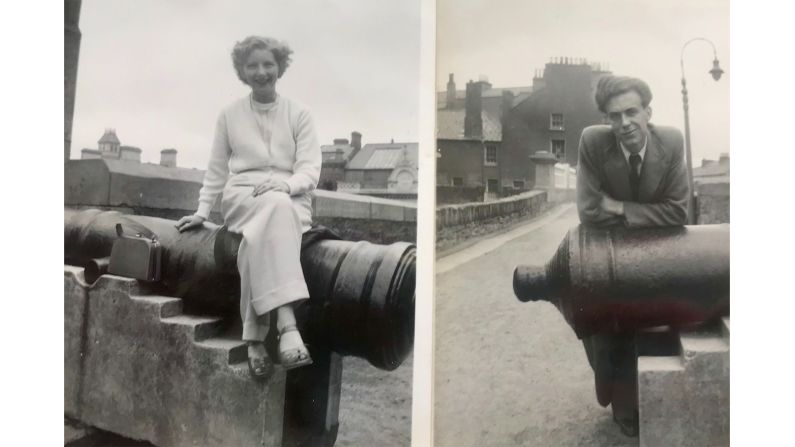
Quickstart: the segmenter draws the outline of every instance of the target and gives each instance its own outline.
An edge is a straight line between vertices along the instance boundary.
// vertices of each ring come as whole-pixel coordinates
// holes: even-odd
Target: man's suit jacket
[[[617,140],[610,127],[606,125],[590,126],[583,130],[580,141],[577,180],[577,204],[581,223],[591,226],[602,227],[621,225],[636,227],[683,225],[687,220],[687,205],[689,190],[686,169],[683,157],[683,137],[677,128],[650,125],[648,142],[641,169],[638,201],[632,201],[629,179],[629,166]],[[604,212],[599,207],[603,194],[624,203],[624,217],[618,217]]]

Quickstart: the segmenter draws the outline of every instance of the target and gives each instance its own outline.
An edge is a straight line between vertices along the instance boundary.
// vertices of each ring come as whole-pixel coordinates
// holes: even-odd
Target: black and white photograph
[[[133,1],[65,0],[64,297],[64,445],[249,446],[403,446],[411,444],[412,385],[417,231],[420,2],[356,1]]]
[[[642,446],[729,445],[729,57],[728,2],[722,0],[661,2],[618,0],[591,2],[443,0],[437,1],[436,144],[436,265],[434,345],[434,446],[581,445]]]
[[[791,361],[792,298],[792,152],[787,137],[795,94],[792,84],[792,8],[787,2],[724,0],[65,0],[12,3],[3,14],[3,93],[4,287],[2,336],[2,445],[186,447],[523,447],[546,446],[688,447],[789,445],[794,388]],[[64,85],[58,78],[59,55],[63,25]],[[63,93],[64,109],[51,106]]]

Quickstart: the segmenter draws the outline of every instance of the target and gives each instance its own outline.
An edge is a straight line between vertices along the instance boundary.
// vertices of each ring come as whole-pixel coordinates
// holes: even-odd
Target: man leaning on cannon
[[[599,110],[606,115],[608,125],[590,126],[583,130],[579,145],[579,156],[577,178],[577,205],[582,225],[598,228],[627,227],[677,226],[686,224],[689,189],[683,157],[683,137],[677,128],[650,125],[652,92],[645,82],[636,78],[609,75],[601,78],[597,84],[595,98]],[[583,341],[589,362],[594,371],[597,399],[602,406],[612,405],[614,418],[625,435],[638,436],[637,369],[633,364],[636,360],[634,333],[617,331],[585,337]]]

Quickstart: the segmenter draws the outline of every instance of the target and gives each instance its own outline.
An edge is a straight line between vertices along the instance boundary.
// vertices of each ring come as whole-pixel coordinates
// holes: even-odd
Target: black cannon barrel
[[[556,305],[579,337],[607,330],[629,330],[666,325],[681,327],[697,324],[729,313],[729,283],[730,261],[729,224],[633,229],[596,229],[580,226],[570,230],[549,262],[543,267],[519,266],[515,269],[513,281],[514,292],[521,301],[547,300]]]
[[[303,246],[301,263],[311,296],[297,312],[307,342],[314,346],[321,345],[341,354],[362,357],[378,368],[389,370],[395,369],[403,362],[413,346],[416,248],[410,243],[394,243],[389,245],[333,240],[320,240]],[[204,228],[181,233],[176,230],[174,221],[154,217],[125,215],[113,211],[85,210],[80,211],[66,208],[65,213],[65,254],[67,263],[82,266],[109,255],[114,240],[116,223],[122,223],[125,231],[156,234],[163,248],[161,280],[153,286],[164,294],[182,298],[187,309],[200,312],[237,313],[239,306],[239,278],[236,266],[236,258],[241,236],[227,231],[224,227],[205,222]],[[261,262],[279,262],[272,259],[265,259]]]

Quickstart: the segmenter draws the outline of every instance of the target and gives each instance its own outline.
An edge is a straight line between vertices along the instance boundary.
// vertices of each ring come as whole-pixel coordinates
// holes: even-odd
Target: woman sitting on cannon
[[[287,45],[272,38],[251,36],[235,44],[232,54],[233,65],[240,80],[251,88],[251,93],[235,101],[224,109],[218,118],[208,166],[200,193],[198,210],[194,215],[182,217],[176,225],[180,232],[201,227],[209,215],[218,195],[222,194],[221,208],[224,221],[230,231],[242,234],[237,262],[241,283],[240,310],[243,326],[242,339],[247,342],[250,374],[256,379],[266,379],[270,374],[264,342],[269,330],[269,314],[276,310],[279,339],[279,361],[286,370],[311,364],[312,360],[297,328],[293,307],[296,302],[308,298],[309,294],[300,263],[301,235],[310,228],[312,218],[311,193],[317,184],[321,167],[321,153],[312,119],[306,108],[276,93],[276,84],[289,65],[292,51]]]

